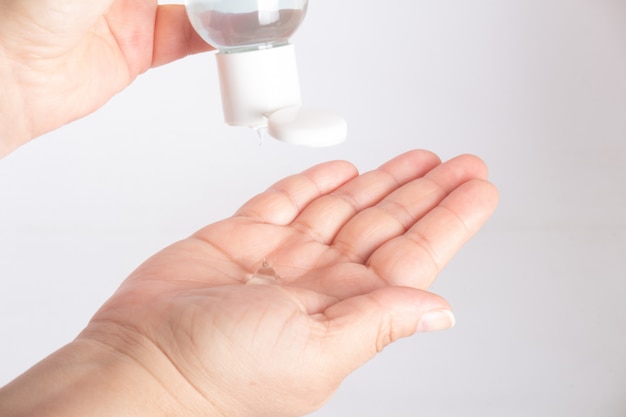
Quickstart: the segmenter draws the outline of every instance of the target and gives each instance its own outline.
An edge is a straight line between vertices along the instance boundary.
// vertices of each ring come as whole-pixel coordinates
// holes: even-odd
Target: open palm
[[[182,5],[157,5],[157,0],[48,0],[26,1],[0,0],[0,78],[3,82],[3,98],[0,102],[0,156],[33,138],[94,111],[150,67],[166,63],[195,52],[210,49],[192,30]]]
[[[329,162],[283,180],[245,204],[233,217],[209,226],[157,254],[136,270],[94,318],[82,337],[113,343],[112,334],[124,333],[122,340],[137,339],[163,353],[192,391],[225,415],[272,416],[293,416],[312,411],[326,401],[346,375],[372,357],[388,343],[419,331],[435,330],[453,325],[446,301],[425,290],[456,251],[478,230],[495,208],[498,193],[486,179],[485,165],[473,156],[461,156],[443,164],[430,152],[414,151],[398,157],[375,170],[358,176],[353,166],[345,162]]]

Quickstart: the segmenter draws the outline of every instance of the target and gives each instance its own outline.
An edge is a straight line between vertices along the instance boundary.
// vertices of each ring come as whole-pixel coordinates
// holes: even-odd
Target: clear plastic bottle
[[[245,126],[258,130],[266,129],[272,137],[290,143],[311,146],[328,146],[344,141],[348,130],[345,121],[341,117],[322,109],[305,108],[301,106],[300,86],[294,48],[289,39],[301,24],[306,14],[309,0],[186,0],[186,9],[192,26],[205,41],[218,49],[217,61],[225,123],[235,126]]]
[[[188,14],[193,27],[206,42],[225,53],[267,48],[286,45],[305,17],[308,4],[308,0],[187,0],[186,5]]]

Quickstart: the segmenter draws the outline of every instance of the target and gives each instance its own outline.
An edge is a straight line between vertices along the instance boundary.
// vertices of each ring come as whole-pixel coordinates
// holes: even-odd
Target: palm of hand
[[[414,333],[422,316],[430,311],[447,309],[447,302],[425,290],[454,253],[481,226],[494,209],[497,198],[494,187],[484,180],[486,173],[483,163],[473,157],[463,156],[442,164],[431,153],[416,151],[398,157],[374,171],[358,176],[351,164],[336,162],[324,164],[282,181],[245,204],[234,217],[212,225],[161,252],[137,269],[92,321],[90,328],[106,321],[140,335],[159,348],[195,390],[229,415],[236,415],[232,409],[247,410],[249,415],[297,415],[310,412],[326,400],[344,377],[393,340]],[[253,278],[265,261],[280,275],[279,280]],[[236,386],[236,399],[215,401],[215,390]]]
[[[210,47],[197,37],[188,23],[183,5],[158,6],[154,0],[97,0],[87,1],[77,0],[63,1],[43,0],[34,2],[0,1],[0,58],[6,58],[9,72],[14,74],[14,82],[6,83],[11,88],[9,96],[19,108],[13,123],[19,123],[24,133],[17,139],[24,142],[94,111],[133,81],[136,76],[150,68]],[[5,63],[0,59],[0,72]]]

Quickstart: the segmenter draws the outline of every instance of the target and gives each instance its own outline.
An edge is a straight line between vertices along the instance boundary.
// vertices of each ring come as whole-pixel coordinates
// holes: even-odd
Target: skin
[[[77,339],[0,391],[0,414],[10,416],[148,415],[187,416],[301,416],[324,404],[344,378],[392,342],[417,332],[446,329],[454,325],[449,305],[440,297],[425,290],[457,250],[478,230],[495,208],[498,192],[486,179],[485,165],[476,157],[465,155],[441,164],[436,156],[426,151],[412,151],[360,176],[349,162],[328,162],[286,179],[248,201],[233,217],[211,225],[158,253],[135,271],[96,315]],[[272,266],[280,279],[252,278],[264,262]]]
[[[324,163],[281,181],[250,200],[230,218],[208,226],[153,256],[129,276],[78,337],[0,390],[0,416],[21,416],[300,416],[321,407],[348,374],[394,341],[413,334],[450,328],[455,322],[447,301],[426,290],[455,253],[478,231],[497,206],[498,193],[488,180],[485,164],[474,156],[464,155],[442,163],[436,155],[418,149],[396,157],[375,170],[361,174],[347,161]],[[149,68],[209,48],[193,34],[181,6],[159,6],[153,1],[0,0],[0,133],[0,155],[8,153],[33,138],[93,111]],[[270,276],[258,272],[264,265]]]
[[[157,1],[137,0],[89,0],[0,0],[0,79],[3,83],[0,98],[0,158],[31,139],[91,113],[128,85],[140,74],[152,67],[164,64],[191,54],[211,49],[191,28],[182,5],[157,5]]]

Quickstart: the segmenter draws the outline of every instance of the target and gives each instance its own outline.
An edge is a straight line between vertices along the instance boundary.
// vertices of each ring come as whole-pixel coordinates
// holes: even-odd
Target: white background
[[[214,57],[208,53],[148,72],[98,112],[32,142],[0,162],[0,384],[4,384],[49,353],[71,340],[125,277],[149,255],[202,226],[230,215],[240,204],[281,177],[328,159],[348,159],[365,171],[412,147],[432,149],[445,159],[467,151],[481,156],[490,166],[491,177],[501,191],[500,208],[480,234],[453,261],[432,289],[450,300],[459,321],[455,330],[417,336],[398,342],[349,378],[329,403],[314,416],[417,416],[624,417],[626,410],[626,3],[622,0],[495,0],[347,1],[311,0],[308,18],[295,37],[304,99],[307,105],[331,107],[349,121],[349,142],[334,148],[311,150],[257,139],[251,131],[223,126]]]

